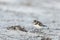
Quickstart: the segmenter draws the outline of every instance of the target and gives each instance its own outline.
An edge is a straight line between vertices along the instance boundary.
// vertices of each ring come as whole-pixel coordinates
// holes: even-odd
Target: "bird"
[[[37,20],[33,20],[33,23],[35,27],[39,29],[39,28],[46,27],[48,27],[41,22]]]
[[[28,31],[24,29],[26,28],[23,28],[19,25],[14,25],[16,26],[7,27],[8,30],[18,30],[26,32]]]

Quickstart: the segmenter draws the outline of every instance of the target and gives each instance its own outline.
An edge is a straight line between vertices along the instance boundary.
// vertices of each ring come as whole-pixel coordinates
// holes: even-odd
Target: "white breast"
[[[36,25],[34,25],[35,27],[39,29],[43,27],[42,26]]]

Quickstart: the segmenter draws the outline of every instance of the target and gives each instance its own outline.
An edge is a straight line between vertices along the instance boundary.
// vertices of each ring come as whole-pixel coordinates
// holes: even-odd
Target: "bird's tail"
[[[45,25],[43,25],[43,27],[49,29],[49,27]]]
[[[46,25],[42,25],[44,27],[48,27]]]

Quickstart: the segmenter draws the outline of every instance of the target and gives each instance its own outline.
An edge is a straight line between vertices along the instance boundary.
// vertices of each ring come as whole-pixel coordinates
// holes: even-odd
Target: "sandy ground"
[[[0,0],[0,40],[41,40],[42,36],[49,37],[53,40],[60,40],[60,1],[58,0]],[[48,26],[47,27],[51,28],[49,29],[45,28],[41,30],[41,31],[40,33],[40,29],[36,29],[33,25],[32,21],[35,20],[35,19],[40,21],[44,24]],[[23,26],[27,31],[28,29],[28,32],[25,32],[17,30],[7,30],[6,27],[9,27],[14,25],[19,25]]]

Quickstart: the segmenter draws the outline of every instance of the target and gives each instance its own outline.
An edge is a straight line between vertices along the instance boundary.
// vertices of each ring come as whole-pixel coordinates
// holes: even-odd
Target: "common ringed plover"
[[[46,25],[43,25],[40,21],[36,20],[34,20],[33,23],[35,27],[39,29],[39,28],[46,27]]]

